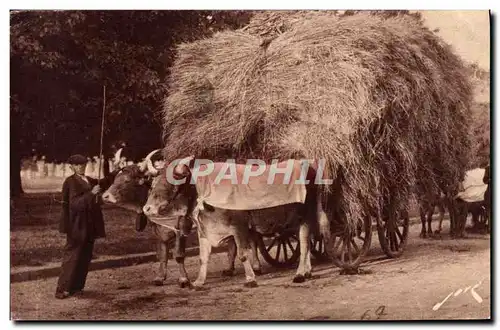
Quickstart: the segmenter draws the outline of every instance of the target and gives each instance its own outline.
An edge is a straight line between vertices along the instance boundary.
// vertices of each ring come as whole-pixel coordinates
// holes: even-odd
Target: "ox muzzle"
[[[115,197],[111,192],[107,191],[102,195],[102,198],[105,203],[116,204],[117,202],[116,198]]]

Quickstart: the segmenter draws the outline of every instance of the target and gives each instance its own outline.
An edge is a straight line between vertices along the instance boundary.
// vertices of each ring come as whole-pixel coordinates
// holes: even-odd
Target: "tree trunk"
[[[10,159],[10,180],[11,184],[10,189],[10,194],[11,198],[16,198],[23,194],[23,189],[22,189],[20,172],[21,168],[21,161],[19,155],[19,153],[15,152],[11,152]]]
[[[17,111],[13,111],[11,106],[11,122],[10,129],[11,133],[10,142],[10,198],[16,198],[23,194],[23,191],[21,183],[21,177],[20,173],[21,169],[21,158],[19,138],[20,138],[19,129],[19,117]]]

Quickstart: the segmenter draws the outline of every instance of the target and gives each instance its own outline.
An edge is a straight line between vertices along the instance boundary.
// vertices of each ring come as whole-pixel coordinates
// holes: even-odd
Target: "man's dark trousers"
[[[83,242],[76,242],[68,239],[64,250],[63,261],[57,287],[57,292],[62,292],[66,291],[72,293],[83,290],[91,261],[94,243],[94,240],[87,240]]]

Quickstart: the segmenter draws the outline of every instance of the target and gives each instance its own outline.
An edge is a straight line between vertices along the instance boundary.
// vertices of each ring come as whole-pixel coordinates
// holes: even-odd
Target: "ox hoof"
[[[305,282],[305,278],[306,279],[304,275],[295,275],[295,277],[293,279],[293,283],[301,283]]]
[[[200,285],[193,285],[192,288],[194,291],[202,291],[205,289]]]
[[[304,276],[306,280],[307,279],[311,279],[312,277],[312,276],[311,272],[306,272]]]
[[[360,269],[358,268],[344,268],[338,273],[341,275],[357,275],[362,273]]]
[[[197,280],[193,283],[192,284],[191,288],[195,290],[196,291],[204,290],[203,289],[204,281],[202,282]]]
[[[154,285],[157,286],[163,286],[164,284],[164,280],[161,278],[155,278],[153,281]]]
[[[191,283],[190,281],[186,279],[181,279],[183,280],[179,280],[178,285],[179,283],[180,288],[189,288],[191,287]]]
[[[434,234],[439,235],[441,232],[441,230],[436,230],[435,229]]]
[[[421,238],[427,238],[427,234],[426,233],[422,233],[422,231],[419,236]]]
[[[226,269],[228,270],[223,270],[222,272],[222,276],[229,277],[230,277],[234,276],[234,269],[230,270],[232,269]]]
[[[246,282],[244,285],[244,287],[251,288],[258,287],[258,285],[256,281],[254,280],[255,281]]]

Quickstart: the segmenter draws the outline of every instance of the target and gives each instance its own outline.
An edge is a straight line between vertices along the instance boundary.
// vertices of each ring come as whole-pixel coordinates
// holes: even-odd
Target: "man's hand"
[[[93,187],[91,191],[93,195],[94,194],[95,195],[101,192],[101,187],[98,185],[97,185]]]

